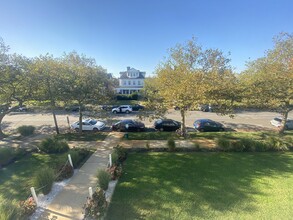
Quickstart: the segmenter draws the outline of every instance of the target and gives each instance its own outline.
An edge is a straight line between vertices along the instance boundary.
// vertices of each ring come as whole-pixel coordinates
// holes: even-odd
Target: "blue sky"
[[[293,32],[293,0],[287,0],[182,0],[102,0],[0,0],[0,35],[6,44],[11,46],[11,51],[31,57],[49,53],[59,57],[65,52],[76,51],[96,59],[97,64],[102,66],[112,73],[117,76],[120,71],[125,71],[128,65],[151,74],[160,61],[167,55],[167,49],[173,47],[178,43],[183,43],[195,36],[204,48],[217,48],[226,53],[231,52],[232,65],[239,72],[245,68],[245,62],[262,56],[266,50],[273,47],[272,38],[280,32]]]

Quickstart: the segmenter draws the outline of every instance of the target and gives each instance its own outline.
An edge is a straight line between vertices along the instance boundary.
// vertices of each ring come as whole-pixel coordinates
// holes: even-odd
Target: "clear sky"
[[[133,67],[151,74],[160,61],[167,55],[167,49],[173,47],[178,43],[183,43],[195,36],[204,48],[217,48],[226,53],[231,52],[232,65],[239,72],[245,68],[245,62],[262,56],[266,50],[273,47],[272,38],[280,32],[293,33],[293,0],[174,0],[0,0],[0,35],[11,48],[10,52],[15,52],[30,57],[48,53],[58,56],[74,50],[96,59],[97,64],[102,66],[117,77],[120,71],[125,71],[127,66]]]

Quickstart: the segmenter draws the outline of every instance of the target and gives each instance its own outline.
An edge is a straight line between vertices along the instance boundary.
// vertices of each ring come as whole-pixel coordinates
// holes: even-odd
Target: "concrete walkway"
[[[88,194],[88,188],[91,187],[94,189],[97,184],[97,177],[96,179],[97,170],[100,169],[106,168],[108,163],[108,156],[111,151],[119,142],[123,134],[116,132],[114,133],[110,133],[102,143],[98,143],[96,151],[79,170],[78,173],[74,175],[70,181],[58,195],[54,198],[53,202],[49,205],[40,218],[41,219],[67,220],[71,219],[83,219],[83,206],[86,202]]]

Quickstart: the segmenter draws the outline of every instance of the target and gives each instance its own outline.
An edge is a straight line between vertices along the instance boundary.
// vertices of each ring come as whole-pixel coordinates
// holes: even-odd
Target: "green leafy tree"
[[[112,91],[106,72],[106,70],[99,66],[97,66],[94,59],[86,57],[87,56],[77,54],[76,52],[72,52],[68,54],[65,54],[62,60],[64,69],[63,72],[63,76],[66,83],[64,85],[62,89],[64,99],[77,102],[79,106],[79,132],[82,132],[82,110],[85,104],[90,103],[95,100],[96,104],[101,104],[108,99]]]
[[[15,54],[8,54],[9,47],[5,45],[4,41],[0,37],[0,125],[1,125],[3,119],[5,115],[14,110],[18,106],[22,106],[24,101],[28,100],[32,95],[35,90],[35,84],[32,79],[29,69],[31,62],[28,58]],[[0,137],[4,136],[1,126],[0,127]]]
[[[247,64],[247,69],[241,74],[241,81],[245,88],[245,94],[246,100],[249,105],[252,105],[265,108],[269,108],[281,113],[283,116],[283,125],[280,130],[280,134],[284,132],[286,122],[288,117],[288,113],[293,110],[293,34],[282,33],[274,38],[274,47],[266,52],[264,57],[252,61]]]
[[[145,94],[149,106],[156,110],[160,110],[157,113],[163,114],[169,108],[175,106],[179,108],[182,120],[182,135],[186,133],[185,121],[186,111],[190,108],[196,108],[201,104],[217,104],[218,108],[217,111],[223,114],[227,114],[236,98],[237,94],[234,90],[236,89],[237,78],[233,74],[229,65],[230,60],[224,56],[222,52],[216,49],[209,49],[205,50],[197,44],[196,40],[194,38],[183,45],[181,44],[176,45],[174,48],[170,49],[168,58],[158,66],[154,77],[146,81],[145,88]]]

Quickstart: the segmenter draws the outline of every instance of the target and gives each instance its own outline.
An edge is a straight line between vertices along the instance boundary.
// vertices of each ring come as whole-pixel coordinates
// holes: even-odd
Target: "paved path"
[[[40,218],[45,220],[52,219],[56,220],[83,219],[83,205],[85,204],[88,193],[88,188],[91,187],[95,188],[97,181],[96,175],[98,169],[106,168],[108,161],[108,156],[112,149],[114,147],[118,144],[123,134],[115,132],[117,133],[110,133],[102,143],[98,143],[97,150],[87,161],[79,170],[77,174],[74,175],[70,181],[59,194],[55,197],[53,201],[47,208]]]

